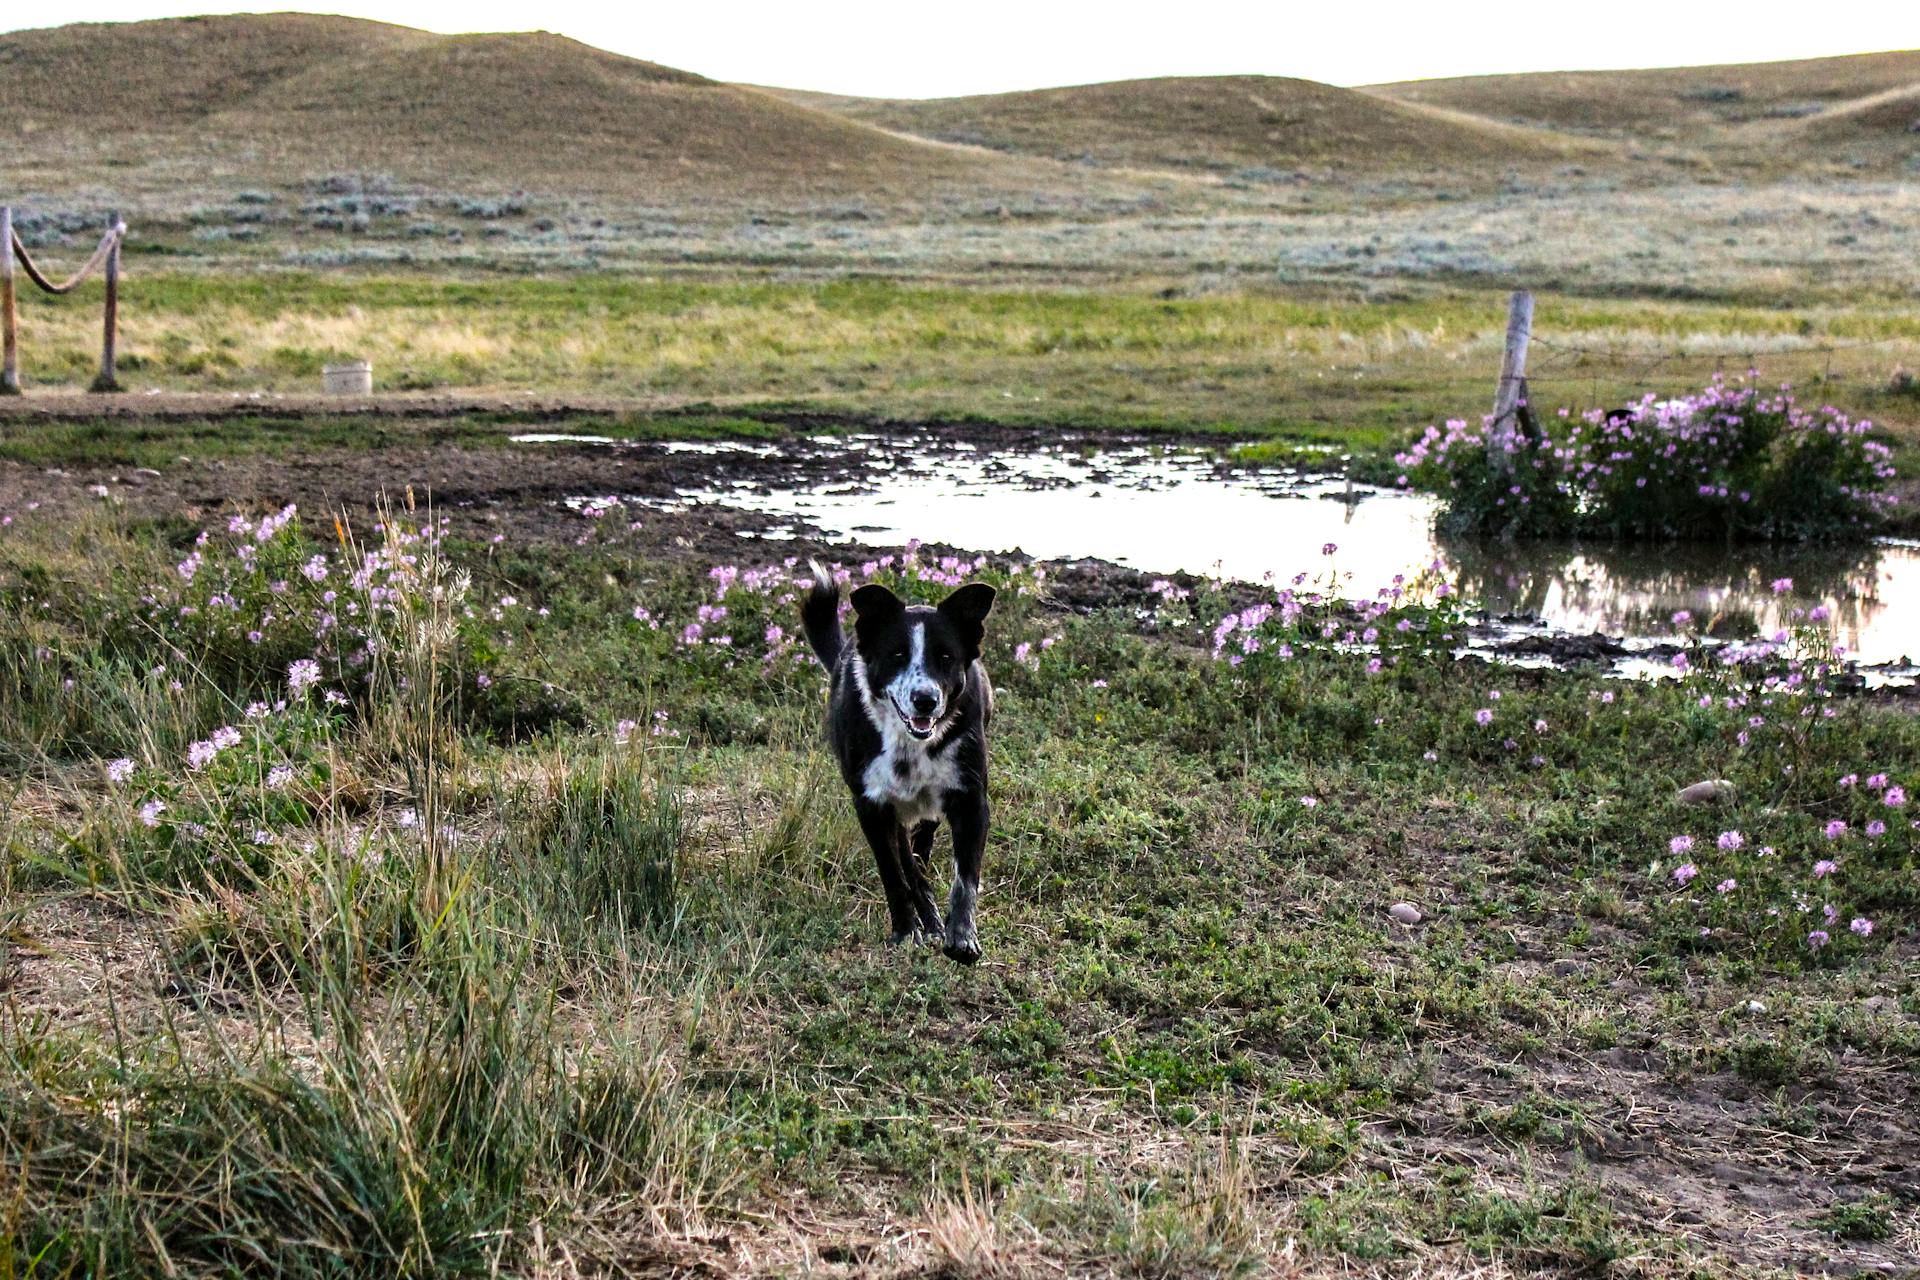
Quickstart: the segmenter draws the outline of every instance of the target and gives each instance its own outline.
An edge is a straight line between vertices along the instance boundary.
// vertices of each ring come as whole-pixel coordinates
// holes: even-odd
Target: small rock
[[[1420,923],[1423,916],[1419,909],[1407,902],[1399,902],[1389,906],[1388,913],[1395,921],[1407,925],[1414,925]]]
[[[1677,794],[1677,799],[1684,804],[1704,806],[1732,801],[1736,789],[1732,782],[1724,779],[1710,779],[1697,782],[1681,789]]]

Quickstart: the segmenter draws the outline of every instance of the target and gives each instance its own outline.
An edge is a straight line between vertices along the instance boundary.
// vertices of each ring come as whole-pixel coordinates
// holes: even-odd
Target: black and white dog
[[[983,850],[988,832],[987,739],[993,693],[980,657],[985,621],[994,601],[994,588],[978,582],[959,587],[936,607],[905,604],[885,586],[869,583],[853,591],[854,637],[849,645],[840,624],[838,588],[818,562],[812,564],[813,584],[802,610],[807,639],[832,676],[825,734],[851,793],[860,825],[874,853],[888,902],[893,942],[942,935],[943,927],[927,877],[927,865],[938,820],[948,820],[954,848],[954,873],[943,937],[945,955],[970,966],[980,957],[974,918]]]

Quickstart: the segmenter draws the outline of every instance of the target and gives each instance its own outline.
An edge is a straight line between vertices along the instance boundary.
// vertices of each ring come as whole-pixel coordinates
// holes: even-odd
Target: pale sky
[[[310,11],[349,14],[443,32],[551,30],[600,47],[721,79],[871,96],[939,97],[1162,75],[1250,73],[1295,76],[1346,85],[1463,74],[1759,61],[1920,47],[1920,0],[1793,0],[1612,0],[1599,4],[1551,0],[1424,0],[1234,3],[1218,0],[1167,3],[970,0],[960,3],[772,0],[678,0],[672,3],[554,0],[531,4],[498,0],[341,0],[313,5]],[[28,6],[11,6],[0,27],[140,19],[196,13],[259,11],[264,5],[172,0],[64,0],[35,9],[42,21],[21,23]]]

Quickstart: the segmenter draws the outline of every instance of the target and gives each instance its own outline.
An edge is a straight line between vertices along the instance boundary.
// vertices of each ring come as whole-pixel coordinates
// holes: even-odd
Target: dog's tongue
[[[912,729],[917,732],[924,733],[929,733],[933,726],[933,719],[929,716],[916,716],[910,718],[909,722]]]

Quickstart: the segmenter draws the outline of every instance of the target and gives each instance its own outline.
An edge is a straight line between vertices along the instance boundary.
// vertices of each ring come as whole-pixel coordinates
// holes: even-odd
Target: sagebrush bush
[[[1786,389],[1768,395],[1755,386],[1714,382],[1697,394],[1665,401],[1649,395],[1626,409],[1565,413],[1512,436],[1504,449],[1490,442],[1488,425],[1455,420],[1426,430],[1410,449],[1396,455],[1403,481],[1446,494],[1442,525],[1449,531],[1531,536],[1602,535],[1625,539],[1812,540],[1861,537],[1876,527],[1895,499],[1883,490],[1894,474],[1887,445],[1872,437],[1872,423],[1852,420],[1830,407],[1803,409]]]

